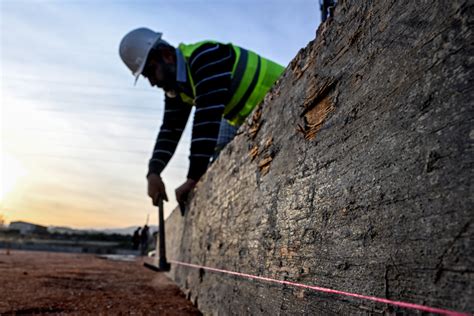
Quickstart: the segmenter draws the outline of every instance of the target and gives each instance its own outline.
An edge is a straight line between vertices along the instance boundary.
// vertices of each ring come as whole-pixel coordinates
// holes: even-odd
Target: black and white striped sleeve
[[[165,108],[163,122],[159,132],[149,164],[148,176],[150,173],[160,174],[166,166],[173,155],[175,151],[184,129],[191,111],[191,106],[181,101],[180,97],[172,98],[165,97]]]
[[[231,80],[231,72],[235,58],[235,54],[231,46],[219,43],[203,45],[192,54],[189,60],[190,71],[196,88],[195,104],[196,108],[194,117],[192,134],[190,162],[188,177],[197,181],[205,172],[208,166],[210,159],[213,155],[218,137],[220,123],[222,118],[225,105],[229,99],[229,91]]]

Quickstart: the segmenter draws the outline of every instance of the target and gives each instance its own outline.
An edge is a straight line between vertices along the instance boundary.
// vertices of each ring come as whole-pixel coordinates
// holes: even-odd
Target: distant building
[[[47,227],[35,224],[22,221],[15,221],[10,223],[9,228],[11,230],[17,230],[23,235],[34,233],[47,233]]]

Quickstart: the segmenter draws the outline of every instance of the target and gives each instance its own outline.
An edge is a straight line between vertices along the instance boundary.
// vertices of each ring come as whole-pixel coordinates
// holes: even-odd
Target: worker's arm
[[[154,148],[152,156],[149,162],[149,167],[147,176],[148,182],[148,194],[152,199],[155,205],[160,197],[165,200],[168,200],[167,197],[164,184],[160,176],[161,173],[168,163],[175,151],[184,129],[192,107],[181,101],[180,97],[172,98],[165,97],[165,109],[163,119],[163,123],[160,129]]]
[[[231,72],[235,58],[233,50],[231,46],[220,44],[208,44],[201,47],[193,53],[189,60],[190,72],[196,87],[195,105],[196,107],[193,124],[191,147],[190,164],[189,171],[187,176],[188,180],[180,187],[176,191],[176,195],[178,202],[184,202],[187,196],[201,176],[205,173],[211,157],[213,156],[218,136],[220,123],[223,115],[224,107],[229,98],[229,91],[231,79]]]

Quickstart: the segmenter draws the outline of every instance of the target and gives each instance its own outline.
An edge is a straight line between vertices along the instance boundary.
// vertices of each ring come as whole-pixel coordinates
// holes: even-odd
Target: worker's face
[[[156,86],[162,88],[166,91],[170,91],[175,89],[176,83],[176,66],[174,60],[171,56],[167,56],[158,59],[154,58],[150,58],[147,63],[142,73],[149,81],[151,86]]]

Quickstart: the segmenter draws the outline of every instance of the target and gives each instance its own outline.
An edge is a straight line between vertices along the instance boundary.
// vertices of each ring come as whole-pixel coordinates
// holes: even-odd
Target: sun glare
[[[13,157],[9,155],[4,153],[0,153],[0,164],[1,162],[0,171],[1,175],[0,190],[0,201],[3,201],[8,193],[12,192],[14,190],[15,186],[20,178],[26,175],[26,171],[19,161]]]

